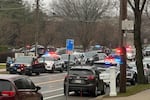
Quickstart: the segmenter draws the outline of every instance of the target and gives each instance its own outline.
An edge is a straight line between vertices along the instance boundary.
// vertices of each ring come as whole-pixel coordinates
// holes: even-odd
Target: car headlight
[[[93,59],[94,58],[89,58],[89,61],[92,61]]]
[[[32,66],[28,64],[26,66],[28,67]]]
[[[10,64],[10,68],[11,67],[15,64]]]

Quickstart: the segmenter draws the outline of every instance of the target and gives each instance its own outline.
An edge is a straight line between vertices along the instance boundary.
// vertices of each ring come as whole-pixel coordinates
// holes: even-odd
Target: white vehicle
[[[61,59],[60,57],[56,57],[56,58],[48,56],[41,56],[43,57],[39,58],[39,63],[41,61],[42,63],[44,59],[45,65],[45,67],[46,71],[51,72],[58,71],[63,72],[64,70],[64,63]]]
[[[131,85],[135,85],[137,77],[137,73],[136,75],[135,71],[128,69],[126,69],[126,81],[131,83]],[[106,70],[101,71],[100,78],[104,80],[103,81],[108,85],[110,84],[110,67],[106,68],[104,69]],[[119,85],[120,77],[120,67],[117,67],[116,65],[116,85]]]
[[[144,49],[143,53],[145,56],[149,56],[150,54],[150,46],[148,46]]]
[[[150,72],[150,59],[148,63],[148,59],[143,59],[143,64],[144,70],[144,74],[147,82],[149,82]],[[129,64],[128,62],[129,69],[135,71],[137,74],[137,68],[135,62],[130,62]]]
[[[126,55],[128,60],[135,60],[136,50],[134,49],[128,49],[130,50],[127,49]]]

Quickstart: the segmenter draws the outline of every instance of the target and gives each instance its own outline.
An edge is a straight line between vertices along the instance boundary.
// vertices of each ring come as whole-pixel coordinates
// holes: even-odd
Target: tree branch
[[[146,0],[143,0],[142,7],[141,6],[141,11],[142,13],[146,2]]]
[[[132,4],[130,0],[128,0],[128,2],[131,7],[134,12],[135,10],[135,8]]]

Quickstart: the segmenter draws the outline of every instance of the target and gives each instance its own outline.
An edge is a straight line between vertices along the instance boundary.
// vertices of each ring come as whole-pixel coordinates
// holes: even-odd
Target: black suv
[[[107,85],[103,82],[104,81],[100,79],[99,74],[100,74],[98,70],[97,71],[96,67],[88,66],[75,66],[77,67],[72,67],[69,72],[69,74],[65,77],[64,82],[64,95],[66,95],[68,91],[68,96],[70,91],[71,92],[74,91],[76,93],[85,92],[89,92],[87,93],[92,94],[92,96],[96,96],[99,94],[97,93],[105,94],[106,86]],[[67,87],[65,86],[68,86],[68,90],[67,92]],[[70,83],[69,84],[69,85],[66,84]]]

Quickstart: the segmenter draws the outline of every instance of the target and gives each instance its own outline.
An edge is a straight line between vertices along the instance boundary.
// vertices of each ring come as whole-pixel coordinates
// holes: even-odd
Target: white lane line
[[[51,96],[49,97],[45,97],[44,100],[46,100],[58,97],[63,96],[65,94],[60,94],[58,95]]]
[[[60,82],[64,80],[65,79],[59,79],[61,80],[57,80],[47,81],[46,82],[34,83],[37,85],[42,85],[50,83]]]
[[[44,100],[46,100],[58,97],[63,96],[64,96],[64,94],[60,94],[58,95],[54,95],[49,97],[45,97]],[[73,94],[73,92],[68,93],[71,94]]]
[[[42,77],[42,75],[38,77],[33,76],[32,78],[32,76],[29,78],[34,79],[38,79],[51,77],[56,77],[64,75],[66,75],[66,73],[62,73],[58,74],[48,74],[50,75],[44,74]]]
[[[49,93],[57,91],[63,90],[63,88],[58,88],[60,89],[57,89],[49,91],[44,91],[40,93],[44,94]]]

